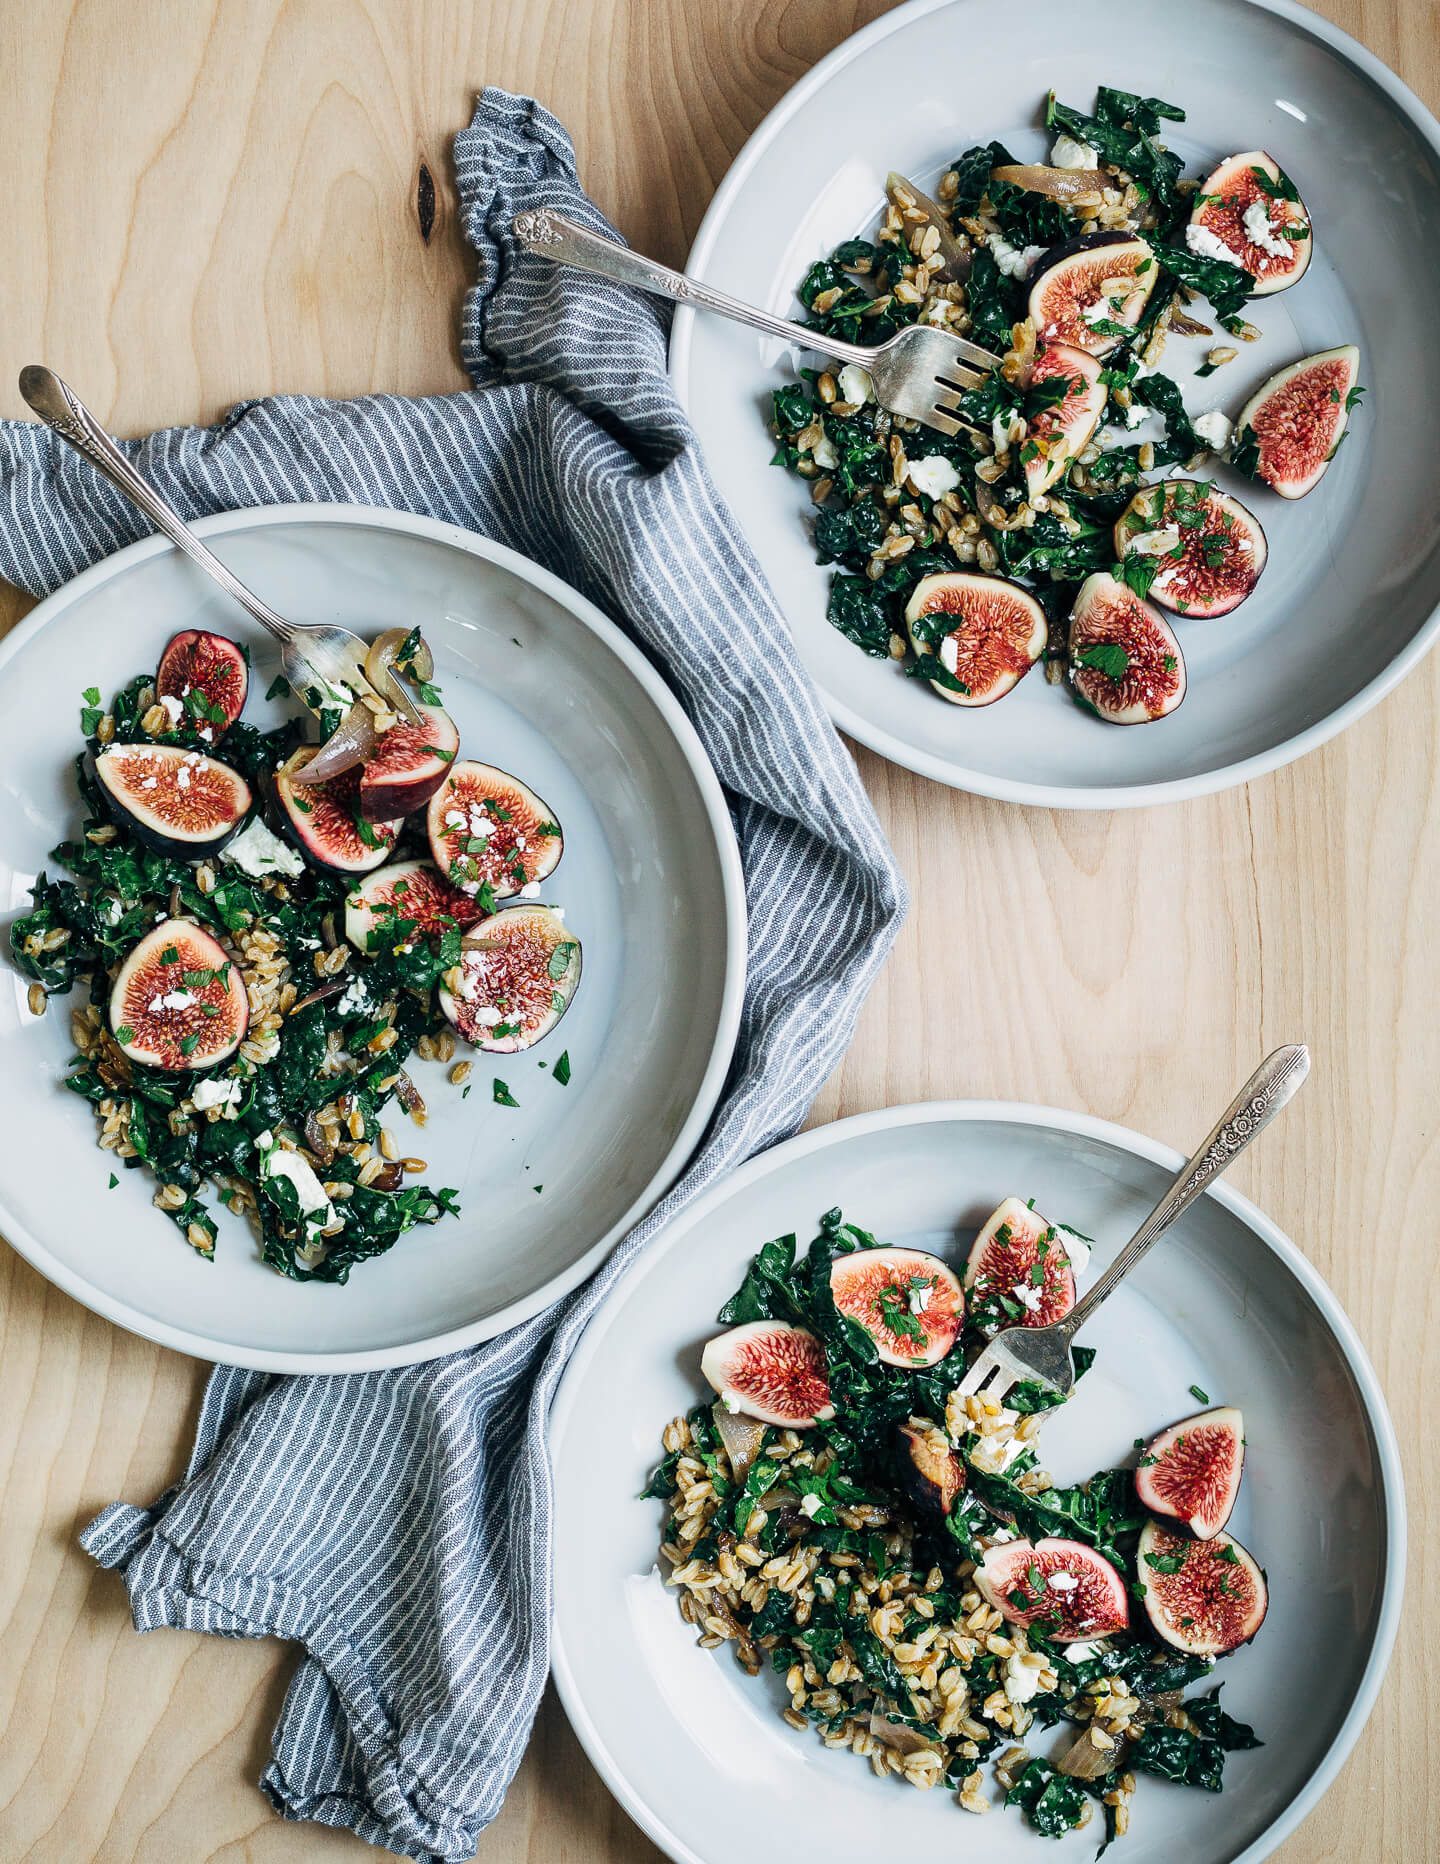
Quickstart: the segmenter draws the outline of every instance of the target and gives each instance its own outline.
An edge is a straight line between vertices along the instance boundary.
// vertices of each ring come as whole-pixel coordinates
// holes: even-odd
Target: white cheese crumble
[[[1014,1704],[1029,1702],[1039,1690],[1042,1663],[1037,1663],[1032,1653],[1015,1652],[1006,1660],[1004,1690],[1007,1700]],[[1027,1663],[1026,1656],[1031,1656],[1031,1661]]]
[[[208,1078],[197,1082],[190,1097],[197,1111],[204,1111],[214,1108],[226,1110],[235,1108],[243,1096],[244,1089],[241,1081],[234,1078],[224,1079]]]
[[[1073,1271],[1077,1277],[1083,1274],[1088,1266],[1091,1250],[1089,1243],[1077,1233],[1062,1224],[1055,1226],[1058,1231]]]
[[[156,788],[158,784],[158,779],[153,776],[142,780],[141,787],[146,790],[152,790]]]
[[[941,455],[929,455],[908,464],[906,477],[913,491],[936,500],[957,488],[960,482],[958,471],[951,461]]]
[[[1228,417],[1220,410],[1212,410],[1198,417],[1192,423],[1195,433],[1211,451],[1222,452],[1230,443],[1232,425]]]
[[[991,233],[988,238],[988,246],[998,268],[1004,275],[1014,278],[1021,278],[1027,274],[1035,262],[1044,253],[1044,247],[1033,245],[1020,250],[1012,245],[999,233]]]
[[[305,871],[303,859],[298,852],[275,836],[260,818],[256,817],[223,851],[222,858],[256,879],[273,873],[296,878]]]
[[[1026,1282],[1014,1284],[1011,1293],[1029,1312],[1034,1313],[1038,1310],[1044,1299],[1044,1289]]]
[[[1134,401],[1124,410],[1125,426],[1132,430],[1142,424],[1148,417],[1150,410],[1142,403]]]
[[[125,913],[125,905],[119,897],[113,896],[105,900],[101,910],[101,918],[103,923],[109,927],[113,927],[119,924]]]
[[[365,999],[365,987],[361,976],[352,976],[344,992],[334,1006],[335,1014],[342,1016],[352,1015],[359,1010]]]
[[[1090,145],[1062,131],[1057,137],[1050,152],[1050,167],[1072,170],[1086,170],[1098,168],[1099,163],[1098,152]]]
[[[1107,299],[1102,298],[1095,303],[1084,306],[1081,311],[1082,320],[1094,328],[1105,323],[1109,323],[1115,319],[1116,312]]]
[[[167,993],[158,995],[152,998],[148,1006],[150,1013],[155,1014],[165,1010],[182,1010],[192,1006],[197,1000],[193,993],[180,989]]]
[[[1244,269],[1238,256],[1208,228],[1192,222],[1186,229],[1186,243],[1191,252],[1201,257],[1229,264],[1239,269]]]
[[[1140,533],[1129,539],[1126,545],[1126,553],[1144,556],[1161,556],[1168,555],[1180,547],[1182,540],[1178,525]]]
[[[1098,1638],[1093,1640],[1072,1642],[1066,1647],[1065,1654],[1068,1661],[1077,1664],[1089,1661],[1109,1649],[1108,1639]]]
[[[837,378],[838,396],[844,402],[862,406],[873,398],[873,383],[869,371],[861,365],[849,362],[840,370]]]
[[[519,897],[527,899],[538,899],[541,894],[541,886],[537,879],[527,883],[521,887]]]
[[[1064,1571],[1058,1571],[1046,1575],[1046,1589],[1062,1592],[1070,1592],[1077,1588],[1078,1582],[1074,1575]]]
[[[274,1143],[273,1134],[267,1130],[256,1138],[255,1145],[262,1155],[262,1175],[269,1179],[287,1179],[294,1188],[301,1214],[307,1221],[307,1228],[325,1229],[337,1221],[335,1210],[309,1162],[297,1152],[280,1147]]]
[[[824,1505],[820,1496],[812,1492],[805,1495],[800,1501],[800,1512],[812,1518],[820,1512]]]
[[[184,711],[183,701],[178,697],[172,694],[161,694],[159,698],[159,703],[168,715],[172,726],[178,722]]]
[[[812,449],[811,456],[816,465],[827,471],[836,468],[839,463],[839,456],[832,442],[827,435],[822,435]]]
[[[938,657],[946,671],[955,676],[958,664],[958,644],[955,636],[951,633],[943,639],[939,646]]]
[[[923,1314],[929,1299],[930,1289],[928,1285],[921,1288],[912,1288],[909,1293],[908,1300],[909,1311],[914,1315],[919,1316]]]
[[[1241,220],[1250,243],[1269,255],[1276,257],[1289,257],[1292,243],[1272,232],[1268,203],[1262,198],[1257,197],[1247,207]]]
[[[727,1392],[722,1395],[722,1401],[727,1412],[732,1415],[740,1413],[740,1400],[732,1393]]]

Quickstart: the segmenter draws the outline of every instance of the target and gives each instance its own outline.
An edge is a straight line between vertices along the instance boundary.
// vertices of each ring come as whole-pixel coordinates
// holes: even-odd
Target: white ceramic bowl
[[[555,809],[567,832],[564,858],[544,896],[565,908],[584,946],[584,979],[560,1031],[526,1056],[476,1057],[468,1100],[437,1062],[411,1065],[431,1115],[422,1134],[396,1106],[388,1122],[428,1164],[425,1182],[458,1187],[463,1216],[407,1233],[386,1256],[358,1265],[346,1287],[290,1283],[263,1265],[248,1227],[222,1210],[214,1264],[197,1258],[151,1201],[148,1174],[126,1172],[109,1192],[110,1156],[97,1150],[90,1107],[63,1088],[71,1003],[85,1001],[83,984],[37,1020],[26,1009],[26,982],[6,961],[0,998],[0,1123],[7,1164],[0,1183],[0,1232],[50,1280],[122,1326],[204,1358],[285,1371],[345,1372],[430,1358],[496,1334],[573,1288],[677,1176],[717,1101],[738,1026],[746,960],[743,880],[724,797],[689,721],[646,659],[598,610],[555,577],[502,546],[427,519],[360,508],[291,506],[231,513],[196,525],[237,573],[288,617],[336,621],[368,636],[389,625],[423,626],[463,751],[520,774]],[[182,626],[209,626],[249,644],[254,663],[247,719],[277,723],[284,710],[262,699],[278,666],[278,649],[189,562],[157,537],[124,549],[58,590],[0,645],[7,728],[0,743],[0,910],[14,918],[53,845],[79,825],[72,775],[82,687],[111,691],[155,663],[168,636]],[[539,1067],[565,1049],[573,1062],[568,1088]],[[493,1104],[493,1076],[508,1082],[519,1110]]]
[[[655,1569],[662,1504],[636,1499],[657,1460],[663,1425],[705,1395],[698,1359],[719,1307],[765,1240],[794,1230],[805,1244],[830,1206],[886,1237],[961,1259],[978,1225],[1005,1194],[1035,1195],[1039,1209],[1097,1239],[1096,1268],[1129,1236],[1182,1161],[1171,1149],[1104,1122],[1051,1109],[993,1102],[949,1102],[890,1109],[812,1131],[756,1159],[684,1211],[623,1278],[587,1330],[554,1405],[556,1677],[567,1712],[600,1775],[651,1839],[683,1864],[793,1864],[797,1858],[859,1864],[893,1856],[984,1856],[989,1864],[1094,1856],[1093,1830],[1054,1843],[998,1810],[978,1827],[947,1792],[918,1793],[784,1725],[778,1678],[746,1679],[729,1649],[702,1651]],[[1228,1711],[1256,1725],[1266,1747],[1229,1758],[1223,1799],[1142,1776],[1123,1853],[1128,1864],[1254,1864],[1294,1829],[1333,1780],[1375,1701],[1396,1630],[1404,1578],[1404,1503],[1397,1445],[1374,1374],[1348,1320],[1306,1259],[1253,1204],[1221,1185],[1195,1203],[1085,1330],[1100,1355],[1067,1407],[1045,1424],[1041,1459],[1063,1483],[1133,1457],[1132,1442],[1197,1408],[1188,1386],[1243,1408],[1249,1452],[1234,1531],[1269,1569],[1272,1607],[1257,1641],[1218,1666]]]
[[[1237,784],[1313,749],[1368,709],[1416,663],[1435,637],[1440,589],[1440,454],[1432,438],[1440,375],[1431,311],[1440,287],[1440,125],[1394,76],[1350,37],[1289,0],[1036,0],[1013,18],[975,0],[911,0],[842,44],[793,88],[749,139],[714,197],[688,262],[690,273],[788,316],[797,312],[793,291],[811,261],[874,223],[892,167],[928,187],[965,147],[998,136],[1022,160],[1042,160],[1049,141],[1039,127],[1046,91],[1089,111],[1098,82],[1169,99],[1190,115],[1165,138],[1199,175],[1232,151],[1266,147],[1296,180],[1316,224],[1315,258],[1298,287],[1255,302],[1252,319],[1265,335],[1207,381],[1187,382],[1215,339],[1170,340],[1161,368],[1183,381],[1191,408],[1237,410],[1256,386],[1286,361],[1348,340],[1359,344],[1368,398],[1326,480],[1304,500],[1290,503],[1223,470],[1214,475],[1257,513],[1269,537],[1270,561],[1256,594],[1229,618],[1178,624],[1190,679],[1186,701],[1170,719],[1139,728],[1110,728],[1083,714],[1036,672],[994,707],[963,711],[851,645],[824,618],[830,570],[814,563],[806,485],[770,466],[769,392],[792,375],[795,357],[779,343],[683,306],[675,317],[670,366],[719,484],[772,581],[802,656],[840,728],[895,762],[952,785],[1009,800],[1058,807],[1118,807],[1194,796]]]

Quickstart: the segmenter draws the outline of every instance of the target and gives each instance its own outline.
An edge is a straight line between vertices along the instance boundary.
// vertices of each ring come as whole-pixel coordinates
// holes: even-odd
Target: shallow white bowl
[[[552,1420],[556,1513],[554,1673],[568,1714],[602,1778],[652,1839],[683,1864],[793,1864],[798,1858],[864,1864],[878,1858],[983,1855],[989,1864],[1094,1856],[1094,1829],[1053,1842],[999,1810],[978,1827],[947,1792],[918,1793],[784,1725],[778,1678],[746,1679],[729,1649],[701,1651],[655,1569],[662,1505],[636,1499],[658,1459],[662,1427],[705,1394],[698,1358],[717,1311],[765,1240],[794,1230],[806,1244],[821,1213],[838,1203],[854,1222],[960,1261],[982,1219],[1007,1193],[1036,1197],[1039,1209],[1097,1239],[1096,1268],[1128,1237],[1182,1162],[1172,1149],[1087,1116],[1003,1102],[948,1102],[890,1109],[818,1129],[762,1155],[686,1209],[622,1279],[588,1329],[559,1391]],[[1230,1757],[1222,1799],[1142,1775],[1123,1854],[1129,1864],[1226,1864],[1265,1857],[1312,1809],[1341,1766],[1375,1700],[1396,1631],[1404,1573],[1404,1501],[1397,1446],[1377,1382],[1349,1321],[1303,1256],[1252,1203],[1221,1186],[1193,1206],[1086,1329],[1100,1356],[1066,1408],[1044,1426],[1042,1460],[1063,1484],[1133,1457],[1132,1442],[1197,1408],[1190,1385],[1244,1410],[1249,1454],[1234,1531],[1269,1569],[1272,1607],[1258,1641],[1218,1666],[1228,1711],[1255,1725],[1266,1747]]]
[[[1055,807],[1122,807],[1200,795],[1244,781],[1313,749],[1367,710],[1417,662],[1440,627],[1440,453],[1432,439],[1440,366],[1430,327],[1440,279],[1440,128],[1415,96],[1353,39],[1289,0],[1103,0],[1036,0],[1011,20],[975,0],[911,0],[842,44],[793,88],[748,140],[714,198],[687,262],[690,273],[787,316],[798,313],[792,292],[811,261],[874,223],[892,167],[928,188],[965,146],[999,137],[1022,160],[1042,160],[1049,143],[1039,127],[1046,91],[1087,112],[1099,82],[1168,99],[1189,112],[1165,137],[1195,175],[1234,150],[1266,147],[1295,179],[1316,224],[1316,254],[1301,284],[1253,305],[1263,337],[1208,380],[1188,381],[1215,339],[1170,339],[1161,368],[1183,382],[1191,409],[1238,408],[1283,363],[1348,340],[1359,344],[1368,397],[1324,483],[1292,504],[1222,469],[1213,475],[1257,513],[1270,539],[1270,562],[1255,595],[1229,618],[1178,624],[1190,679],[1186,701],[1171,718],[1143,728],[1110,728],[1083,714],[1036,672],[994,707],[964,711],[850,644],[824,618],[831,569],[814,563],[806,485],[770,466],[770,390],[792,377],[795,358],[782,344],[683,306],[675,317],[670,366],[719,484],[774,585],[801,654],[840,728],[893,761],[949,784],[1009,800]]]
[[[389,1122],[428,1163],[425,1182],[458,1187],[462,1216],[408,1232],[386,1256],[358,1265],[346,1287],[290,1283],[263,1265],[248,1227],[222,1209],[215,1262],[199,1259],[151,1202],[149,1175],[123,1172],[112,1193],[89,1106],[61,1086],[70,1049],[69,1005],[86,1000],[84,984],[38,1020],[27,1013],[25,981],[6,961],[0,991],[0,1231],[40,1272],[90,1307],[138,1333],[207,1359],[284,1371],[339,1372],[410,1363],[486,1339],[574,1288],[680,1172],[718,1099],[737,1030],[746,964],[743,879],[724,797],[690,723],[646,659],[597,609],[556,578],[505,547],[427,519],[371,509],[292,506],[231,513],[196,525],[240,576],[288,617],[338,622],[368,636],[387,626],[420,624],[435,653],[438,680],[467,754],[515,772],[553,806],[566,831],[565,856],[544,896],[564,908],[584,947],[584,980],[557,1034],[524,1056],[474,1058],[474,1091],[464,1101],[441,1063],[410,1064],[431,1113],[423,1133],[395,1106]],[[250,645],[254,665],[246,719],[275,724],[288,708],[262,699],[278,666],[278,648],[191,564],[157,537],[124,549],[62,587],[0,645],[7,725],[0,747],[0,912],[13,919],[53,845],[79,826],[73,779],[81,689],[96,684],[105,696],[156,661],[167,637],[182,626],[210,626]],[[572,1083],[561,1088],[546,1069],[568,1048]],[[492,1077],[508,1082],[519,1109],[493,1104]]]

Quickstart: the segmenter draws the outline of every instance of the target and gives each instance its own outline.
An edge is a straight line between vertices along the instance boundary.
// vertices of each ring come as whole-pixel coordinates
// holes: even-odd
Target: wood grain
[[[1266,1046],[1303,1035],[1318,1063],[1307,1094],[1234,1175],[1304,1246],[1352,1314],[1388,1388],[1404,1437],[1412,1522],[1409,1609],[1390,1683],[1355,1755],[1320,1811],[1278,1854],[1286,1864],[1376,1856],[1406,1864],[1433,1857],[1437,1809],[1429,1753],[1440,1624],[1428,1529],[1439,1528],[1436,1432],[1410,1428],[1440,1397],[1431,1229],[1440,1194],[1434,1111],[1440,1056],[1431,953],[1440,903],[1440,662],[1433,660],[1366,721],[1307,762],[1220,799],[1110,817],[1025,812],[938,789],[861,753],[860,766],[913,886],[913,915],[814,1119],[942,1095],[1000,1096],[1082,1108],[1179,1142]],[[446,151],[482,82],[537,94],[571,126],[589,188],[636,245],[678,263],[718,180],[752,126],[806,67],[883,6],[818,0],[317,0],[11,0],[0,18],[0,147],[8,194],[6,264],[0,271],[0,412],[21,413],[12,384],[19,363],[44,357],[120,432],[213,418],[238,397],[276,390],[428,392],[461,386],[454,325],[467,270],[455,230]],[[368,1855],[348,1835],[281,1824],[254,1788],[294,1655],[276,1646],[129,1631],[121,1586],[75,1552],[75,1530],[109,1498],[154,1496],[183,1464],[204,1372],[100,1322],[0,1250],[0,1864],[264,1864]],[[656,1857],[594,1777],[552,1698],[505,1809],[478,1852],[485,1863],[637,1864]],[[1427,0],[1330,0],[1322,9],[1440,105],[1440,44]],[[429,242],[415,203],[422,163],[436,183]],[[6,592],[0,623],[29,606]]]

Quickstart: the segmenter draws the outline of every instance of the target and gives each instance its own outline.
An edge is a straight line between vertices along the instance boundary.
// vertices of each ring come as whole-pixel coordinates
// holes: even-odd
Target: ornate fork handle
[[[527,251],[678,302],[692,303],[810,350],[817,348],[817,332],[768,313],[597,234],[567,216],[550,209],[532,209],[518,214],[512,224],[516,236]],[[875,362],[875,350],[825,337],[822,346],[826,355],[867,366]]]
[[[1309,1071],[1309,1053],[1303,1045],[1288,1045],[1272,1053],[1257,1070],[1130,1241],[1056,1330],[1072,1337],[1157,1239],[1286,1105],[1306,1079]]]

